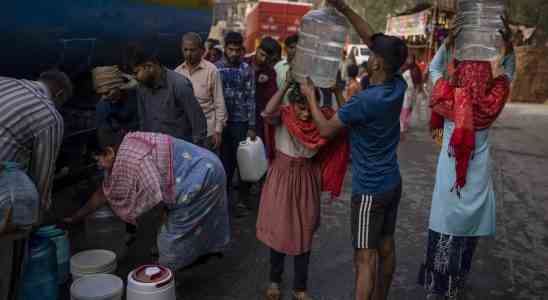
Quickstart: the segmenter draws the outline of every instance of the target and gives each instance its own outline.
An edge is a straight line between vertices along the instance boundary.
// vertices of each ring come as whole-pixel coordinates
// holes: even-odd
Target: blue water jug
[[[63,284],[69,279],[70,275],[70,245],[67,232],[61,229],[54,225],[44,226],[39,229],[36,234],[42,237],[50,239],[54,243],[56,247],[57,264],[58,266],[57,270],[58,272],[58,284]]]
[[[19,290],[18,300],[57,300],[59,292],[57,280],[57,264],[55,244],[48,239],[37,235],[33,235],[30,240],[27,261],[24,267],[24,271]]]

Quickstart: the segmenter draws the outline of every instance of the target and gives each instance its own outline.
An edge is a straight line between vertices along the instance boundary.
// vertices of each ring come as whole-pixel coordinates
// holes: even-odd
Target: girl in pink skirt
[[[257,224],[257,238],[271,249],[270,285],[266,291],[265,298],[269,300],[281,299],[280,284],[282,280],[285,255],[294,256],[295,271],[293,291],[293,299],[298,300],[311,299],[307,292],[308,267],[313,236],[319,225],[320,217],[320,198],[322,190],[330,190],[336,196],[340,191],[346,170],[348,158],[348,144],[345,137],[330,142],[320,137],[319,132],[311,117],[306,99],[303,95],[298,84],[293,84],[288,81],[270,100],[262,114],[268,126],[270,141],[267,137],[267,142],[274,151],[267,177],[262,193]],[[282,104],[282,100],[287,92],[290,103]],[[323,111],[327,115],[335,114],[330,108]],[[328,176],[329,180],[322,180]],[[311,88],[309,82],[307,87]]]

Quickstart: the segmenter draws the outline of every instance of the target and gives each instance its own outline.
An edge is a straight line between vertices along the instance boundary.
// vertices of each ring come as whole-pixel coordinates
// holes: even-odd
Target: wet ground
[[[494,157],[493,174],[497,195],[497,237],[481,240],[476,256],[469,282],[470,292],[467,299],[512,299],[543,300],[548,298],[548,171],[548,106],[536,105],[509,105],[491,130]],[[431,194],[433,186],[438,147],[431,141],[425,129],[415,129],[400,146],[400,162],[404,185],[396,236],[398,264],[390,299],[425,299],[422,290],[416,283],[417,270],[423,259]],[[233,227],[233,240],[223,259],[212,259],[208,263],[177,273],[178,300],[229,300],[260,299],[268,278],[268,250],[256,240],[254,233],[255,219],[253,215],[236,221]],[[353,282],[352,255],[349,224],[349,199],[350,195],[349,174],[342,199],[332,204],[323,199],[321,227],[316,236],[310,267],[309,290],[314,299],[333,300],[352,299]],[[118,275],[125,278],[130,270],[142,264],[154,261],[150,254],[153,237],[155,214],[144,216],[138,232],[138,238],[125,259],[119,263]],[[57,211],[75,209],[84,198],[89,185],[84,183],[77,188],[68,189],[57,195]],[[81,227],[72,229],[71,236],[74,252],[86,248]],[[289,299],[292,279],[292,262],[288,260],[284,285],[285,299]],[[62,299],[69,299],[67,287]],[[254,198],[250,202],[256,204],[258,200]]]

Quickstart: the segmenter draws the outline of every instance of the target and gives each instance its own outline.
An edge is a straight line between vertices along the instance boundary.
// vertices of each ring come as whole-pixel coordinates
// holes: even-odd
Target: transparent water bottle
[[[292,69],[294,79],[298,82],[304,82],[307,76],[311,78],[314,83],[317,87],[330,88],[334,86],[336,82],[337,74],[342,58],[342,54],[345,42],[348,32],[348,24],[344,16],[340,14],[330,5],[320,9],[311,11],[302,18],[299,34],[299,39]]]
[[[455,55],[458,60],[487,61],[495,60],[499,53],[500,46],[503,42],[502,37],[499,31],[505,27],[501,19],[506,9],[506,0],[457,0],[457,13],[455,23],[461,30],[455,42]]]

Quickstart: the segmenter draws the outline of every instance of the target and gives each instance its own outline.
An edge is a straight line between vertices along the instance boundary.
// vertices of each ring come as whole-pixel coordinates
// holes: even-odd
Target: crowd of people
[[[343,64],[344,82],[330,89],[316,88],[311,80],[299,83],[292,79],[291,70],[298,42],[297,34],[284,40],[285,59],[280,44],[271,37],[264,37],[253,55],[245,57],[244,40],[239,32],[227,32],[223,45],[212,39],[205,41],[196,33],[186,33],[180,41],[184,62],[174,70],[166,69],[155,54],[140,47],[129,47],[126,58],[132,75],[125,74],[119,66],[100,66],[92,71],[93,86],[100,99],[96,108],[96,124],[99,145],[95,157],[101,170],[102,182],[84,206],[63,221],[68,224],[79,223],[101,206],[108,205],[128,226],[128,234],[134,236],[139,217],[153,209],[160,210],[162,217],[158,224],[156,248],[160,263],[176,270],[186,267],[205,255],[224,251],[231,240],[231,228],[235,219],[249,216],[249,183],[238,182],[238,196],[232,186],[237,172],[237,150],[241,140],[262,138],[270,165],[261,189],[256,229],[257,239],[270,249],[270,281],[263,295],[266,300],[280,300],[285,256],[293,256],[295,269],[292,297],[297,300],[312,299],[307,291],[308,271],[314,234],[320,223],[320,196],[325,190],[335,197],[340,195],[348,164],[352,171],[351,232],[355,266],[355,299],[387,299],[396,267],[395,234],[402,184],[397,155],[400,138],[408,130],[412,104],[423,91],[425,79],[402,39],[374,32],[366,21],[341,0],[329,0],[350,22],[372,53],[367,65]],[[435,55],[428,72],[431,82],[432,133],[443,141],[438,163],[430,218],[426,256],[418,277],[431,299],[461,299],[466,291],[465,285],[478,238],[495,234],[495,198],[489,170],[489,147],[488,130],[506,103],[516,64],[507,27],[503,32],[502,59],[497,65],[473,61],[456,61],[453,57],[455,30]],[[49,208],[55,161],[63,138],[63,120],[57,109],[71,96],[72,86],[68,77],[59,70],[43,72],[37,82],[0,77],[0,200],[2,225],[9,217],[15,225],[29,227],[40,223],[40,212]],[[27,176],[34,182],[16,197],[3,185],[10,177]]]

